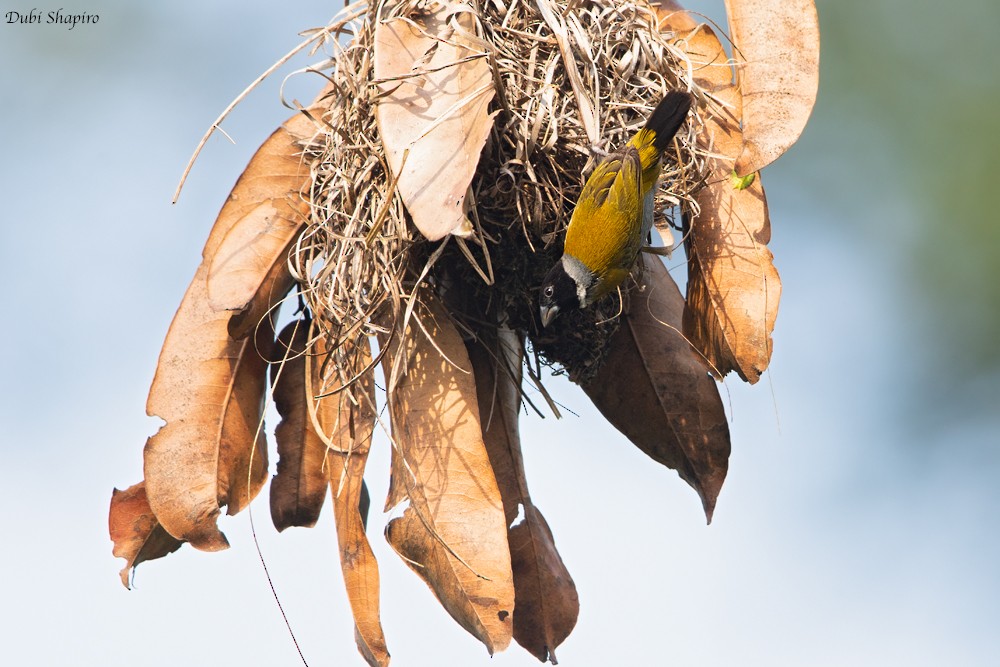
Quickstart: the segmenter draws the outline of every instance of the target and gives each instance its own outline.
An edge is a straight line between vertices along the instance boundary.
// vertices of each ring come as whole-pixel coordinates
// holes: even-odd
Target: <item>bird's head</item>
[[[550,270],[542,283],[539,301],[540,314],[542,325],[547,326],[556,317],[559,312],[575,308],[585,308],[590,304],[589,293],[594,282],[594,275],[577,259],[570,255],[564,255]]]

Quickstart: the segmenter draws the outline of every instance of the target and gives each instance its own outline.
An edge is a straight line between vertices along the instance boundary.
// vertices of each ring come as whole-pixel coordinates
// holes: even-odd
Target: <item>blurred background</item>
[[[552,380],[557,398],[578,416],[522,419],[525,457],[533,498],[546,515],[580,593],[581,615],[575,631],[556,654],[563,665],[994,665],[1000,646],[1000,224],[996,209],[1000,81],[993,44],[1000,6],[990,0],[966,0],[941,8],[898,0],[820,0],[821,78],[818,106],[799,144],[764,173],[773,224],[773,250],[784,288],[771,371],[753,388],[731,378],[722,388],[733,431],[732,467],[712,525],[706,528],[697,496],[673,473],[647,459],[600,419],[576,386]],[[99,0],[62,9],[100,15],[98,25],[0,25],[0,186],[4,203],[0,227],[0,281],[7,286],[6,325],[0,329],[0,471],[0,572],[5,577],[0,614],[3,663],[55,665],[300,664],[253,546],[249,514],[221,520],[233,548],[213,555],[188,548],[140,567],[132,592],[121,587],[105,523],[111,491],[141,480],[141,448],[160,423],[144,414],[145,397],[167,327],[200,258],[201,245],[229,189],[260,142],[290,113],[277,101],[280,75],[261,86],[223,125],[236,145],[216,134],[197,163],[178,204],[169,203],[182,169],[204,129],[247,84],[299,41],[297,31],[324,24],[340,6],[310,1],[264,7],[228,0],[164,4]],[[274,533],[264,493],[252,509],[261,551],[309,665],[358,665],[329,508],[315,529]],[[396,665],[534,665],[535,660],[516,646],[490,660],[482,646],[457,626],[379,536],[384,518],[375,510],[369,527],[382,572],[383,627]],[[387,486],[388,447],[383,437],[369,463],[369,483],[378,508]],[[287,94],[304,102],[319,88],[316,79],[297,77]],[[721,2],[690,1],[687,5],[725,23]]]

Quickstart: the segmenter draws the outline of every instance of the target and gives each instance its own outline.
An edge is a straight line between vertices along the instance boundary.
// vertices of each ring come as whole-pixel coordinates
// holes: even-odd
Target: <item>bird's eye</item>
[[[548,297],[552,297],[554,293],[554,289],[553,286],[549,285],[544,288],[543,292],[544,296]]]

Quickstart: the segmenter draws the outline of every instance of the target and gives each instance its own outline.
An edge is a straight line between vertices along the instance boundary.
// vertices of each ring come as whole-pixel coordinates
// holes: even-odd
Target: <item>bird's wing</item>
[[[610,270],[629,269],[641,242],[643,198],[641,178],[641,162],[639,153],[633,146],[627,146],[624,150],[611,156],[594,170],[583,189],[566,236],[565,250],[579,259],[597,275],[603,276]]]
[[[615,258],[614,263],[616,267],[628,270],[642,242],[642,229],[645,194],[642,185],[642,165],[640,152],[631,146],[627,146],[623,152],[622,165],[617,178],[612,185],[605,208],[611,208],[608,217],[608,224],[614,227],[615,234],[622,240],[620,256]]]
[[[613,184],[619,175],[622,165],[623,153],[612,153],[596,166],[582,189],[577,205],[590,209],[596,209],[603,205],[607,198]]]

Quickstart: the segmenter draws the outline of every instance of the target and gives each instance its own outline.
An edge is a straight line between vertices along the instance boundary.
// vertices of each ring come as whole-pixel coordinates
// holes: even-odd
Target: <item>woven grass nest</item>
[[[264,407],[270,394],[282,419],[274,431],[279,459],[270,487],[271,514],[276,528],[314,525],[330,491],[359,648],[370,665],[388,665],[389,655],[379,615],[378,568],[366,535],[368,500],[363,476],[374,429],[384,429],[393,448],[387,508],[406,506],[385,528],[389,543],[428,585],[451,616],[494,653],[514,639],[542,661],[549,660],[576,623],[579,602],[548,525],[528,495],[517,424],[523,405],[543,411],[534,394],[559,414],[543,383],[543,366],[569,374],[613,425],[651,458],[673,469],[698,492],[710,521],[728,465],[729,432],[716,381],[731,371],[754,383],[769,363],[780,284],[766,245],[771,231],[758,171],[795,141],[813,104],[818,43],[800,39],[792,56],[746,58],[739,79],[714,29],[673,3],[518,0],[448,4],[391,0],[375,5],[354,3],[302,43],[327,57],[309,71],[324,78],[324,90],[264,142],[231,192],[206,243],[203,260],[167,334],[146,409],[166,423],[144,446],[144,481],[112,496],[110,523],[115,555],[124,557],[123,584],[136,564],[171,553],[185,543],[209,552],[229,546],[216,521],[223,507],[232,515],[247,507],[269,479]],[[585,310],[565,314],[543,330],[537,315],[537,286],[561,253],[562,237],[587,174],[603,155],[624,145],[667,90],[691,91],[697,105],[666,156],[656,207],[661,249],[643,253],[623,289]],[[774,12],[815,24],[813,3],[734,2],[729,11],[738,50],[753,56],[781,41]],[[682,296],[662,261],[677,245],[687,260],[686,296]],[[769,90],[774,65],[789,69],[795,90]],[[375,392],[375,368],[381,365],[386,385],[383,399]],[[525,373],[536,390],[523,391]]]
[[[387,3],[365,17],[351,43],[333,56],[329,90],[316,101],[324,111],[319,136],[308,154],[314,176],[309,226],[291,260],[309,310],[320,313],[323,333],[337,340],[389,330],[404,316],[408,299],[420,298],[419,285],[433,283],[435,295],[446,299],[451,315],[474,331],[486,322],[523,332],[545,361],[558,363],[575,378],[591,378],[622,311],[620,299],[609,300],[594,310],[562,319],[554,330],[542,332],[536,314],[538,285],[561,251],[561,239],[586,174],[604,152],[622,146],[668,89],[693,89],[686,57],[657,26],[658,16],[646,3],[582,6],[562,17],[564,8],[550,2],[536,5],[516,2],[442,8],[430,3]],[[379,103],[409,105],[419,89],[445,98],[445,122],[436,128],[445,138],[421,134],[434,116],[416,103],[401,113],[417,118],[411,129],[386,128],[395,147],[407,148],[411,139],[438,139],[433,147],[475,144],[476,122],[493,115],[489,135],[456,165],[459,184],[471,227],[439,240],[438,219],[421,220],[433,241],[415,229],[386,157],[377,109]],[[696,211],[692,194],[706,178],[706,159],[694,141],[701,124],[697,116],[677,143],[659,196],[660,210],[671,211],[683,201]],[[377,62],[388,59],[375,43],[378,32],[388,49],[431,49],[397,76],[376,76]],[[462,63],[469,91],[455,89],[438,60]],[[410,188],[426,199],[425,190],[442,186],[427,177]],[[549,24],[556,19],[569,36],[561,46]],[[407,166],[425,177],[413,163],[426,156],[414,151]]]

